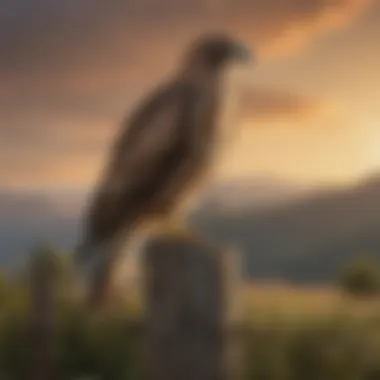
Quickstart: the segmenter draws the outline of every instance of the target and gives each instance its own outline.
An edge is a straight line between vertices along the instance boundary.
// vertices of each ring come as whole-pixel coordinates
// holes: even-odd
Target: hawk
[[[173,217],[186,212],[189,205],[188,201],[196,197],[212,166],[222,132],[219,117],[223,107],[223,75],[227,67],[234,62],[244,62],[250,60],[250,54],[248,49],[227,35],[209,35],[193,42],[186,53],[181,66],[175,75],[164,84],[151,93],[131,115],[117,138],[106,167],[91,203],[86,220],[84,240],[77,253],[77,258],[80,264],[86,266],[90,262],[96,262],[90,281],[91,303],[96,306],[103,304],[109,294],[112,281],[112,274],[118,264],[122,245],[147,224],[162,223]]]

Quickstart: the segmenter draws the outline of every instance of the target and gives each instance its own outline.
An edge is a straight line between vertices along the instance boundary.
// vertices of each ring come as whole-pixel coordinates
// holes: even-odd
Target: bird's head
[[[199,65],[206,69],[217,70],[222,69],[228,65],[234,63],[247,63],[252,61],[252,55],[249,49],[241,43],[226,35],[222,34],[214,34],[198,39],[193,43],[187,56],[187,61],[192,64]]]

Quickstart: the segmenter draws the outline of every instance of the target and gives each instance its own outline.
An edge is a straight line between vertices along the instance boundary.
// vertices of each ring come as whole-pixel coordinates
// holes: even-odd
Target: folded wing
[[[155,207],[160,198],[160,194],[166,190],[173,181],[175,176],[181,176],[181,168],[190,164],[188,155],[191,144],[191,132],[197,117],[197,104],[198,100],[194,89],[188,86],[174,84],[154,95],[143,104],[132,117],[126,129],[119,138],[111,154],[110,160],[95,194],[88,213],[86,231],[86,240],[91,244],[100,244],[110,239],[122,229],[134,223],[150,211],[149,207]],[[181,177],[176,179],[181,182]]]

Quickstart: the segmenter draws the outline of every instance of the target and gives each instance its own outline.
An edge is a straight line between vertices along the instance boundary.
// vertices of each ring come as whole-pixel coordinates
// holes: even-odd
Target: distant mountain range
[[[264,178],[255,178],[253,179],[239,179],[220,181],[215,184],[206,195],[204,201],[201,203],[200,208],[220,209],[222,211],[235,213],[246,209],[247,205],[252,209],[258,210],[276,207],[291,200],[299,199],[310,194],[310,190],[302,186],[279,180]]]
[[[291,281],[305,283],[324,282],[333,281],[344,263],[361,254],[375,255],[380,258],[380,178],[373,178],[358,185],[347,188],[325,190],[320,192],[311,192],[299,187],[268,180],[236,181],[218,184],[205,199],[199,211],[192,216],[192,221],[209,237],[239,248],[244,254],[244,268],[248,277],[285,279]],[[23,262],[38,239],[47,239],[66,249],[70,249],[76,241],[79,229],[79,223],[83,202],[83,195],[73,194],[45,195],[2,191],[0,195],[0,260],[4,267],[12,267]]]
[[[232,214],[219,210],[208,210],[199,214],[195,220],[198,225],[214,238],[234,244],[244,252],[246,273],[251,277],[281,278],[297,282],[326,282],[335,278],[343,265],[357,256],[363,254],[380,258],[380,178],[373,178],[354,187],[330,190],[304,195],[300,198],[296,197],[271,208],[257,209],[247,204],[245,210]]]

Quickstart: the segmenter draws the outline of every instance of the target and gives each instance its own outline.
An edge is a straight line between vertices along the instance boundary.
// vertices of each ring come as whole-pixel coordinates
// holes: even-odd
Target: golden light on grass
[[[332,318],[339,316],[344,316],[352,318],[360,318],[374,317],[380,315],[380,304],[376,298],[370,299],[355,299],[344,294],[337,288],[331,287],[299,287],[286,284],[277,283],[269,283],[267,284],[259,284],[247,285],[244,290],[244,297],[246,308],[246,315],[249,320],[256,321],[265,321],[269,322],[275,318],[295,325],[298,321],[311,320],[316,320]]]

